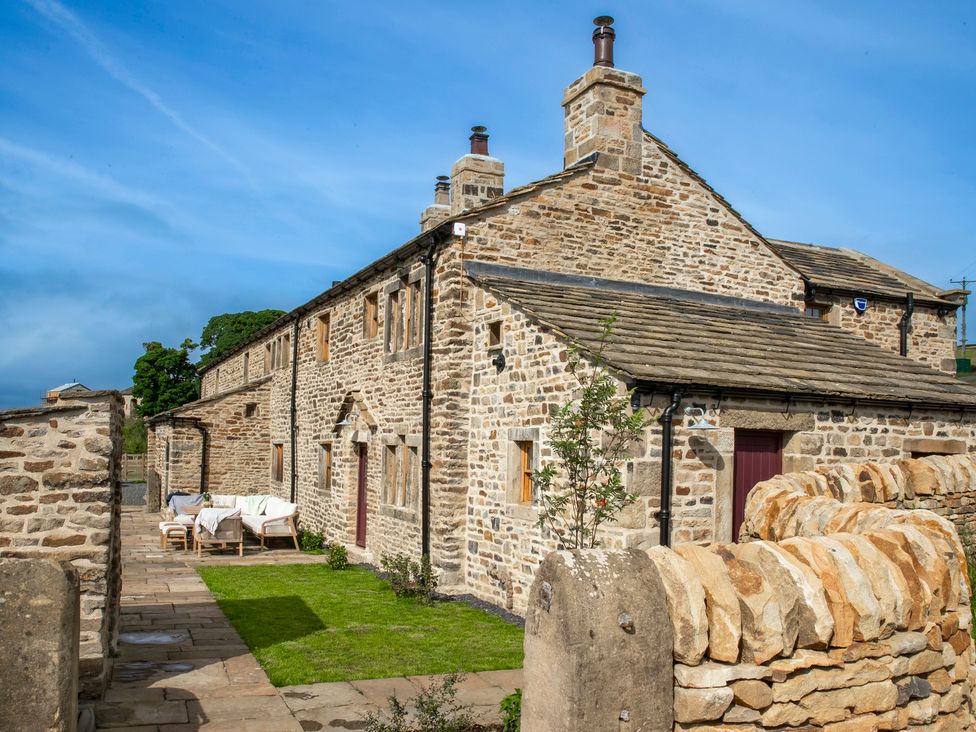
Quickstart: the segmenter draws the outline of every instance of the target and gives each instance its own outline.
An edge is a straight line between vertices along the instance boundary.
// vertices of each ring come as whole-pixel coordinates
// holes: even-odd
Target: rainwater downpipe
[[[297,456],[296,452],[297,440],[297,392],[298,358],[298,342],[300,330],[301,314],[296,314],[292,335],[292,357],[290,407],[290,503],[296,503],[297,481]]]
[[[905,310],[899,323],[900,333],[900,356],[908,356],[908,335],[914,310],[914,302],[913,293],[908,292],[906,296],[906,303]]]
[[[200,432],[201,438],[200,467],[199,491],[202,495],[206,490],[206,470],[208,455],[208,432],[205,425],[198,421],[193,421],[193,426]]]
[[[671,499],[672,477],[673,429],[673,416],[680,404],[683,395],[678,391],[674,391],[671,398],[671,402],[664,410],[658,420],[662,426],[662,454],[661,477],[661,505],[657,515],[660,532],[659,542],[661,546],[670,546],[671,534]]]
[[[424,339],[422,385],[422,393],[421,500],[421,533],[422,555],[430,556],[430,478],[431,458],[430,454],[431,410],[432,393],[431,389],[432,353],[433,297],[434,274],[438,236],[434,233],[430,236],[427,252],[420,258],[425,267],[424,308]]]

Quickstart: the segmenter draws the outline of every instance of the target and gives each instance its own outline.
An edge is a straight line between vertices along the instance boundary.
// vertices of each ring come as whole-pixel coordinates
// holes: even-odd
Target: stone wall
[[[0,666],[3,670],[3,688],[0,709],[0,729],[54,732],[75,732],[78,702],[79,605],[79,577],[74,568],[47,559],[14,559],[0,557]]]
[[[204,455],[204,438],[206,462],[202,478],[204,488],[213,493],[245,494],[281,493],[271,482],[270,377],[262,377],[214,396],[190,403],[149,421],[149,461],[160,477],[160,489],[163,495],[177,490],[196,494],[201,488],[201,461]]]
[[[513,503],[508,493],[510,449],[516,438],[536,441],[542,463],[550,459],[547,443],[550,411],[566,402],[579,385],[566,368],[568,357],[566,343],[487,290],[476,289],[469,300],[473,355],[464,383],[470,383],[467,432],[469,440],[465,470],[469,486],[467,500],[465,585],[480,597],[523,613],[529,588],[542,559],[557,546],[555,540],[536,527],[538,506]],[[810,470],[855,460],[893,462],[924,452],[976,453],[976,415],[903,408],[840,405],[821,402],[737,398],[688,393],[681,405],[702,407],[715,430],[690,429],[692,420],[679,411],[674,424],[672,531],[673,542],[731,542],[735,440],[738,430],[763,430],[781,433],[784,471]],[[652,421],[643,438],[633,446],[623,470],[625,484],[639,499],[606,528],[602,545],[611,548],[648,548],[658,543],[657,513],[661,486],[661,428],[655,419],[670,399],[666,396],[644,397],[643,407]],[[897,507],[929,508],[976,533],[976,496],[955,493],[904,499]],[[506,367],[500,372],[491,363],[493,351],[488,342],[489,324],[499,324]]]
[[[870,300],[868,309],[860,315],[854,308],[851,297],[836,296],[818,297],[817,302],[831,305],[827,316],[829,321],[892,352],[900,353],[900,322],[906,305],[882,300]],[[955,374],[955,350],[956,316],[953,312],[940,317],[936,308],[916,303],[909,331],[908,342],[908,356],[947,373]]]
[[[664,586],[673,639],[674,730],[749,730],[798,728],[814,730],[972,730],[976,724],[972,695],[976,674],[969,584],[963,547],[951,522],[925,510],[900,510],[858,501],[862,496],[887,496],[943,483],[946,490],[976,489],[976,458],[963,456],[942,461],[939,470],[929,461],[907,461],[900,473],[891,466],[839,466],[828,471],[786,474],[760,484],[750,493],[746,516],[748,543],[656,547],[647,551]],[[587,595],[621,581],[603,582],[591,571],[583,581],[548,587],[533,586],[533,606],[528,616],[526,649],[532,648],[529,638],[553,632],[546,625],[565,616],[564,604],[585,603]],[[606,699],[607,718],[588,730],[620,729],[616,709],[641,689],[607,684],[579,691],[580,695]],[[550,694],[548,677],[534,659],[526,657],[525,702]],[[601,654],[613,658],[614,644],[629,643],[623,634],[607,634]],[[633,597],[619,598],[616,605],[633,617]],[[634,729],[660,729],[650,720],[630,719]],[[545,562],[572,562],[555,554]],[[635,622],[627,632],[648,632]],[[667,673],[660,661],[652,672]]]
[[[111,655],[117,648],[121,576],[120,549],[122,398],[115,392],[92,392],[64,398],[52,405],[39,408],[0,412],[0,556],[48,558],[68,563],[77,570],[81,581],[80,670],[79,690],[83,697],[98,698],[107,682]]]

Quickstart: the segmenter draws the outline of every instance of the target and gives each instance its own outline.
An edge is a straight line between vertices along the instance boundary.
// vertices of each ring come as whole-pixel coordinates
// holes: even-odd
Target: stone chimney
[[[503,194],[504,186],[504,165],[502,161],[489,155],[487,129],[482,126],[474,126],[470,138],[471,145],[470,153],[461,157],[453,166],[451,177],[451,215],[456,215],[465,210],[480,206]]]
[[[565,142],[564,165],[568,167],[595,152],[601,153],[598,164],[602,167],[637,174],[641,167],[642,119],[642,97],[646,92],[638,75],[614,68],[613,47],[615,32],[612,26],[614,19],[608,16],[600,16],[593,21],[597,28],[593,31],[594,65],[584,75],[575,81],[565,90],[563,104],[565,115]]]
[[[450,197],[450,185],[448,176],[441,175],[436,178],[434,202],[423,211],[420,219],[421,231],[425,232],[435,227],[451,216]]]

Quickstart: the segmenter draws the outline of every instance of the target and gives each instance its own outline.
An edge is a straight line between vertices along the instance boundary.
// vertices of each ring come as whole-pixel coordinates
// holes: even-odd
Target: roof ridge
[[[649,296],[665,299],[714,305],[742,310],[770,313],[798,315],[799,311],[795,307],[729,296],[630,281],[606,279],[588,275],[576,275],[535,269],[521,268],[470,259],[464,263],[465,273],[476,279],[492,277],[527,282],[560,285]]]

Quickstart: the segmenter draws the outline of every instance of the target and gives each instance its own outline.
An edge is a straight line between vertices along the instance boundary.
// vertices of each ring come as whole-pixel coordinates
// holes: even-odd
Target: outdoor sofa
[[[262,547],[266,538],[290,537],[298,551],[297,528],[298,505],[270,495],[241,496],[212,494],[212,502],[214,507],[240,508],[242,514],[241,519],[243,527],[259,539]]]

